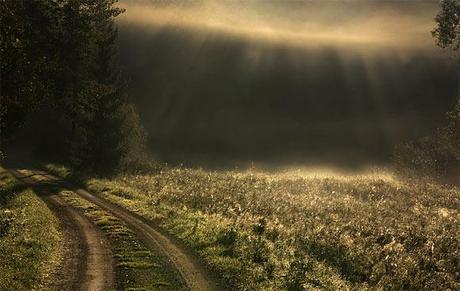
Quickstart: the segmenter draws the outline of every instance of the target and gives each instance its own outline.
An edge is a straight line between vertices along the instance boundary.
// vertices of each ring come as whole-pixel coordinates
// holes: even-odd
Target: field
[[[414,183],[403,182],[387,176],[328,176],[319,177],[290,174],[268,174],[256,171],[240,172],[233,171],[219,172],[179,168],[158,168],[150,173],[141,175],[120,175],[113,179],[86,179],[84,183],[92,191],[111,201],[158,222],[167,231],[187,244],[232,288],[265,290],[340,289],[407,289],[454,290],[460,288],[460,189],[422,182]],[[47,169],[63,174],[55,165]]]
[[[62,239],[57,219],[42,200],[36,196],[33,190],[24,187],[0,166],[0,290],[45,290],[52,279],[52,272],[62,259],[61,245]]]

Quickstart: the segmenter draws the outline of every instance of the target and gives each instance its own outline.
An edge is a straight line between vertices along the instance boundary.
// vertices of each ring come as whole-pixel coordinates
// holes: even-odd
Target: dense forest
[[[1,0],[0,4],[1,16],[0,34],[1,50],[1,143],[15,135],[20,130],[23,139],[37,146],[38,151],[54,158],[63,159],[78,167],[83,166],[93,168],[97,170],[114,168],[141,144],[144,137],[135,108],[129,104],[125,89],[125,82],[114,58],[116,54],[115,41],[118,33],[113,20],[124,10],[115,7],[115,0],[100,0],[96,1],[78,0],[45,0],[19,1]]]

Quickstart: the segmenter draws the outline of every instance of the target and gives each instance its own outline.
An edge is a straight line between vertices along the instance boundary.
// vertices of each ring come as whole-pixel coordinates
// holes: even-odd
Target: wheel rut
[[[178,272],[189,290],[198,290],[202,291],[211,290],[223,290],[209,272],[201,265],[199,261],[182,246],[145,219],[119,206],[113,204],[89,192],[84,189],[76,188],[55,176],[43,171],[28,171],[27,176],[18,171],[12,170],[11,172],[17,177],[27,183],[38,183],[32,177],[38,178],[42,181],[55,183],[59,183],[61,189],[69,190],[77,194],[82,198],[98,206],[124,222],[142,240],[154,251],[159,251],[165,256]],[[90,250],[88,253],[93,255],[92,259],[88,255],[88,261],[92,261],[93,263],[88,262],[86,270],[93,268],[92,275],[84,282],[85,290],[112,290],[114,280],[109,278],[108,270],[104,270],[96,261],[105,261],[106,265],[114,265],[108,262],[103,250],[97,248],[97,240],[87,239],[85,234],[84,236]],[[67,208],[65,202],[55,195],[51,195],[46,199],[59,199],[51,203],[57,204],[62,203],[61,207]],[[79,218],[74,218],[75,221],[84,220],[91,224],[84,216]],[[69,215],[81,215],[75,210],[76,214],[69,210]],[[92,233],[88,237],[94,237]],[[111,270],[111,276],[113,276],[113,270]],[[111,281],[110,286],[107,285]]]
[[[61,227],[65,238],[64,260],[60,269],[56,271],[56,281],[50,284],[50,288],[57,290],[116,290],[115,281],[114,263],[109,243],[105,237],[93,223],[81,213],[67,203],[47,187],[40,187],[41,183],[34,180],[31,175],[27,175],[15,170],[9,170],[15,177],[27,185],[34,187],[42,198],[61,221]]]

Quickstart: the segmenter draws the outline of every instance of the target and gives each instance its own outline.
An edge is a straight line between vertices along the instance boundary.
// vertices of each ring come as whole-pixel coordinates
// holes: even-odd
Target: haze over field
[[[395,143],[429,133],[441,122],[445,112],[454,105],[457,89],[457,66],[453,55],[436,47],[430,33],[433,27],[438,1],[161,1],[135,0],[119,3],[127,10],[119,19],[121,58],[126,71],[131,76],[130,91],[139,107],[153,147],[159,156],[166,160],[173,156],[180,161],[198,157],[213,161],[218,155],[221,159],[267,161],[325,161],[383,162],[387,160]]]

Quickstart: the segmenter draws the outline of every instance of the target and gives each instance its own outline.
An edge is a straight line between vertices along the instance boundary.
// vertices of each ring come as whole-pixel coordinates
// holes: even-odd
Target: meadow
[[[403,289],[456,290],[460,288],[460,189],[422,181],[404,182],[390,176],[308,176],[259,172],[255,170],[245,171],[209,171],[197,169],[158,167],[147,174],[123,174],[111,179],[88,178],[83,181],[87,188],[109,200],[160,224],[163,229],[182,241],[197,253],[212,270],[216,272],[230,289],[249,290],[306,290],[318,289],[337,290],[399,290]],[[65,169],[49,165],[47,169],[63,175]]]

